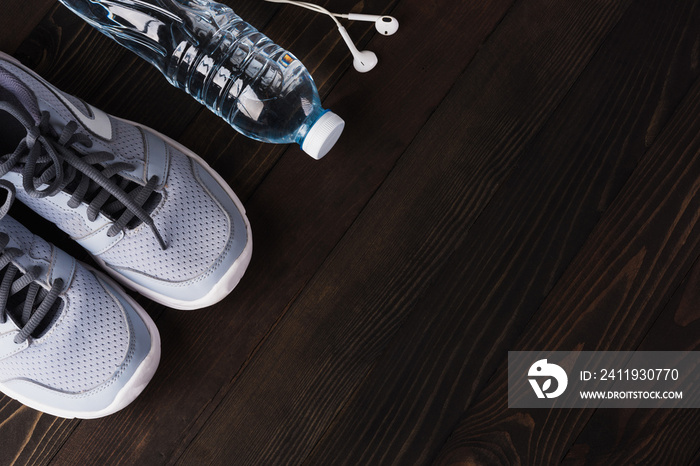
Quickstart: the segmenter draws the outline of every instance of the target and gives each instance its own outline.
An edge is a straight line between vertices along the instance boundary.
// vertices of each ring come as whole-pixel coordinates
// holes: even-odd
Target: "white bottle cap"
[[[332,112],[327,111],[312,125],[304,139],[301,146],[302,150],[315,159],[320,159],[327,154],[337,141],[343,131],[345,124],[344,120]]]

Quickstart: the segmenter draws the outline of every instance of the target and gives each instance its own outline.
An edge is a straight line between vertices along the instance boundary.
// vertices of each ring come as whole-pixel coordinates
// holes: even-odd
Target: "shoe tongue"
[[[7,101],[14,105],[26,110],[36,125],[39,125],[41,118],[41,113],[37,99],[34,93],[16,76],[0,66],[0,101]]]
[[[30,284],[15,294],[9,295],[6,307],[6,313],[13,321],[19,329],[25,327],[49,292],[35,284]],[[63,309],[63,300],[59,298],[52,303],[49,309],[35,328],[31,331],[30,335],[34,338],[39,338],[45,334],[47,330],[53,326]],[[31,287],[34,287],[39,290],[37,294],[30,313],[26,317],[24,314],[24,308]],[[0,273],[4,277],[5,268]],[[21,278],[18,275],[17,279]]]
[[[51,263],[55,251],[47,244],[30,235],[27,231],[20,228],[18,222],[11,218],[5,218],[9,241],[4,250],[17,249],[23,252],[0,270],[0,281],[5,278],[12,264],[19,270],[15,275],[8,293],[5,311],[19,329],[23,328],[34,314],[48,294],[51,287],[49,270],[37,269],[37,263]],[[63,308],[63,300],[59,297],[52,304],[37,326],[31,332],[31,337],[38,338],[44,334],[46,330],[52,326]],[[13,290],[16,282],[24,279],[28,273],[34,274],[34,280],[20,289]],[[28,316],[23,315],[25,305],[28,299],[31,299],[30,289],[38,291],[32,302],[31,310]]]

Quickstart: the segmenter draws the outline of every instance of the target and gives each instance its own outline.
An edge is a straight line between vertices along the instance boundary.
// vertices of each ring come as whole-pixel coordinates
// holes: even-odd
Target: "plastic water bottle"
[[[300,144],[303,150],[316,159],[323,157],[337,141],[344,127],[344,121],[334,113],[323,109],[313,79],[300,61],[240,18],[228,6],[206,0],[59,0],[65,5],[103,33],[156,66],[172,84],[190,94],[244,135],[263,142]]]

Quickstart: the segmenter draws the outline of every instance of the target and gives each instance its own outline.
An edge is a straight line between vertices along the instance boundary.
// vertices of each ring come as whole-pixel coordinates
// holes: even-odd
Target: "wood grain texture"
[[[528,145],[512,172],[445,262],[431,285],[413,307],[410,318],[326,434],[309,464],[323,464],[340,457],[346,463],[423,462],[430,460],[430,452],[443,443],[467,405],[490,378],[497,365],[570,262],[650,144],[698,73],[690,64],[697,36],[691,26],[700,16],[693,6],[672,11],[662,2],[637,2],[612,32],[567,97],[535,139]],[[647,69],[655,69],[654,77],[638,78]],[[633,49],[646,52],[630,54]]]
[[[590,57],[622,13],[625,5],[599,4],[585,11],[535,2],[515,6],[480,51],[456,87],[408,151],[339,246],[251,362],[183,458],[185,465],[203,461],[221,462],[225,457],[241,458],[241,462],[293,462],[302,461],[364,377],[416,300],[435,276],[436,270],[453,252],[529,140],[538,130],[537,123],[551,114],[569,89],[550,86],[547,78],[572,84]],[[362,445],[349,451],[318,447],[326,456],[311,456],[311,464],[325,464],[332,460],[362,464],[380,459],[362,456]],[[542,81],[515,79],[512,75],[523,67],[539,70]],[[546,23],[547,37],[525,33],[538,21]],[[426,453],[440,445],[440,438],[421,438]],[[420,350],[412,340],[396,347]],[[438,340],[448,352],[454,340]],[[379,383],[374,387],[384,396],[390,396]],[[465,286],[465,282],[450,280],[454,288]],[[416,382],[431,385],[435,380],[420,378]],[[417,456],[405,455],[403,461],[415,461]],[[392,393],[397,404],[402,400],[400,393]],[[360,409],[372,414],[371,407],[363,404]],[[565,61],[572,56],[577,57],[573,64]],[[583,41],[572,29],[587,37]]]
[[[65,420],[38,413],[0,395],[0,464],[426,464],[437,458],[441,464],[699,464],[698,410],[567,410],[551,411],[507,410],[503,379],[506,349],[697,349],[700,269],[700,1],[620,0],[565,2],[554,0],[365,0],[325,0],[320,3],[335,11],[390,13],[398,17],[402,28],[394,37],[377,36],[371,23],[346,23],[359,48],[375,50],[381,62],[370,74],[357,74],[331,20],[300,9],[253,0],[226,0],[238,13],[303,60],[314,76],[325,105],[347,120],[346,132],[327,158],[314,162],[294,146],[265,145],[239,136],[226,123],[165,81],[159,72],[97,32],[56,2],[37,2],[35,11],[10,0],[0,21],[0,45],[63,89],[113,114],[142,122],[188,145],[218,170],[245,202],[254,235],[254,260],[238,288],[220,304],[195,312],[176,312],[136,296],[156,321],[162,336],[162,361],[154,380],[131,406],[108,418],[90,421]],[[11,213],[81,259],[86,253],[17,204]]]
[[[700,124],[694,116],[700,111],[700,82],[696,82],[690,93],[644,158],[563,276],[511,349],[516,350],[532,350],[544,347],[553,350],[615,350],[637,348],[700,254],[700,228],[698,213],[700,206]],[[592,415],[592,410],[570,409],[546,410],[507,409],[507,367],[503,362],[466,413],[443,450],[437,464],[484,463],[491,457],[508,464],[550,464],[560,462]],[[688,459],[693,450],[682,455]]]
[[[593,415],[564,458],[563,464],[569,466],[577,465],[636,464],[667,464],[690,465],[697,464],[697,459],[693,459],[700,447],[700,419],[694,409],[650,409],[642,410],[620,409],[599,409]],[[696,262],[691,271],[635,351],[700,351],[700,262]]]
[[[17,464],[45,464],[51,459],[56,445],[60,445],[70,434],[74,425],[72,421],[62,419],[47,415],[26,407],[17,402],[3,395],[0,398],[0,434],[3,440],[0,450],[0,464],[4,465]]]
[[[32,2],[31,7],[27,7],[27,2],[22,0],[4,0],[2,3],[2,13],[0,16],[0,50],[6,53],[13,54],[17,48],[27,37],[42,19],[55,2],[52,0],[37,0]]]
[[[367,75],[344,77],[327,97],[326,103],[350,123],[340,144],[322,161],[316,162],[295,150],[287,152],[248,199],[246,205],[253,228],[255,251],[252,263],[239,287],[223,302],[209,309],[188,313],[165,311],[157,320],[163,343],[163,358],[156,377],[139,399],[125,411],[103,420],[80,423],[55,457],[56,464],[90,461],[113,463],[160,463],[176,457],[209,419],[240,369],[324,260],[450,88],[467,63],[510,5],[510,1],[494,1],[487,6],[464,5],[457,9],[458,19],[446,18],[431,5],[412,0],[401,3],[395,12],[407,22],[407,32],[402,36],[403,45],[395,55],[385,55],[384,66]],[[435,36],[431,43],[425,43],[425,32],[415,27],[411,33],[410,22],[429,20]],[[429,53],[435,45],[459,54],[467,61],[447,60],[442,56]],[[380,109],[397,109],[405,118],[388,120]],[[427,69],[439,76],[427,90],[423,84]],[[405,99],[395,88],[422,95],[420,99]],[[204,154],[215,154],[218,149],[207,149]],[[367,110],[370,101],[378,108]],[[329,62],[328,67],[337,68],[337,63]]]

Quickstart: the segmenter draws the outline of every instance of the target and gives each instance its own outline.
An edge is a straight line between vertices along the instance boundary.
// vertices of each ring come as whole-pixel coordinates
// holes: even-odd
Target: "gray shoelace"
[[[78,126],[74,120],[66,124],[59,136],[49,122],[50,114],[42,111],[38,125],[27,112],[8,101],[0,101],[0,109],[9,113],[28,129],[27,136],[22,139],[13,153],[0,156],[0,177],[18,166],[22,174],[24,190],[32,197],[39,198],[54,195],[61,191],[73,190],[68,206],[74,209],[89,198],[87,213],[89,221],[94,221],[101,211],[114,221],[108,232],[109,237],[117,235],[135,218],[144,223],[151,229],[162,249],[168,248],[151,217],[143,207],[157,184],[158,176],[151,177],[144,186],[137,186],[126,193],[130,181],[120,176],[119,172],[132,170],[134,165],[124,162],[114,162],[114,155],[103,151],[83,154],[75,149],[78,144],[88,148],[92,147],[92,142],[88,136],[77,132]]]
[[[42,270],[38,267],[33,267],[23,272],[14,262],[18,258],[24,254],[20,249],[7,247],[10,239],[6,233],[0,231],[0,323],[5,323],[11,306],[13,311],[12,315],[20,330],[14,339],[15,344],[20,344],[27,340],[51,314],[50,310],[54,309],[64,284],[62,279],[55,280],[48,291],[37,282]],[[5,216],[14,198],[14,186],[4,180],[0,180],[0,187],[8,192],[5,203],[0,207],[0,220]]]

